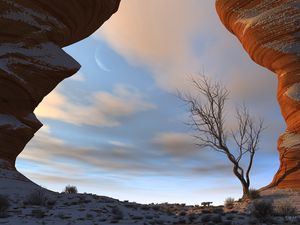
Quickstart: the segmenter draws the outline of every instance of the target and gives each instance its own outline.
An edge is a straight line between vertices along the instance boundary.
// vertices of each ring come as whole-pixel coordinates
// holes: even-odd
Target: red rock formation
[[[42,125],[35,116],[33,112],[37,106],[48,93],[56,87],[59,82],[72,75],[79,70],[80,66],[73,58],[64,52],[61,48],[87,37],[102,25],[118,8],[120,0],[12,0],[0,0],[0,25],[1,29],[0,34],[0,169],[4,169],[15,170],[15,161],[17,157],[34,134]]]
[[[278,148],[280,155],[280,167],[272,182],[268,187],[289,188],[296,189],[300,189],[300,87],[300,5],[299,0],[217,0],[216,5],[217,11],[223,23],[227,28],[231,32],[239,39],[244,48],[255,62],[267,68],[277,74],[278,80],[278,89],[277,96],[281,109],[282,114],[286,122],[287,127],[285,133],[280,136],[278,142]]]

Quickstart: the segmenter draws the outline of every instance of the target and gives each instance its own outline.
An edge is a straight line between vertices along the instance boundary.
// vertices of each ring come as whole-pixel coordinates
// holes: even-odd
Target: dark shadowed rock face
[[[1,29],[0,34],[0,166],[1,174],[0,178],[5,178],[3,170],[15,171],[15,161],[17,157],[34,134],[42,125],[33,113],[34,110],[44,97],[56,87],[59,82],[72,75],[79,70],[80,66],[73,58],[64,52],[61,48],[85,38],[91,34],[103,24],[111,15],[117,11],[120,0],[18,0],[0,0],[0,25]],[[26,179],[20,175],[21,180],[26,181]],[[13,179],[14,176],[9,176]]]
[[[217,0],[216,5],[217,11],[223,23],[240,41],[244,48],[255,62],[267,68],[277,74],[278,80],[278,89],[277,96],[281,109],[282,114],[286,122],[287,127],[285,132],[279,137],[278,144],[278,148],[280,155],[280,167],[269,187],[274,186],[281,188],[285,188],[300,189],[300,4],[298,0]]]

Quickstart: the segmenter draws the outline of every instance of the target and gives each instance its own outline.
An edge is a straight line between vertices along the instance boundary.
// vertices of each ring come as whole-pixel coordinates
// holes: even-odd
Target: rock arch
[[[15,161],[17,157],[34,134],[42,125],[35,116],[33,112],[35,108],[41,101],[59,82],[75,73],[81,67],[76,61],[64,52],[61,48],[85,38],[102,25],[118,8],[121,0],[90,0],[71,0],[67,1],[55,0],[13,0],[0,0],[0,22],[1,28],[0,43],[0,169],[12,172],[11,178],[30,182],[15,170]],[[216,8],[221,20],[228,30],[237,36],[245,49],[254,61],[276,73],[278,78],[278,91],[277,96],[281,111],[287,125],[286,131],[279,137],[278,146],[280,157],[280,167],[269,187],[300,189],[300,32],[300,5],[298,0],[216,0]],[[0,179],[7,175],[0,173]]]

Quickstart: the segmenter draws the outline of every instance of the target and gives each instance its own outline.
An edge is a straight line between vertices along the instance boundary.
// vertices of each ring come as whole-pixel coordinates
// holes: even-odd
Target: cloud
[[[119,141],[110,140],[109,142],[108,140],[108,143],[116,147],[124,148],[128,148],[133,147],[133,145],[128,143],[126,143]]]
[[[259,100],[266,111],[266,102],[274,101],[275,97],[276,83],[270,72],[254,63],[244,50],[237,39],[225,29],[217,15],[213,0],[190,0],[186,1],[178,0],[155,0],[143,2],[139,0],[127,0],[126,2],[122,2],[118,13],[107,22],[93,37],[103,39],[114,49],[124,57],[132,64],[142,64],[150,68],[159,87],[165,90],[173,92],[177,90],[191,90],[189,75],[195,75],[202,72],[219,80],[225,80],[228,85],[229,90],[232,90],[232,97],[240,102],[245,101]]]
[[[209,176],[213,175],[215,176],[217,175],[222,176],[226,175],[227,176],[233,176],[232,168],[232,164],[228,161],[227,162],[225,161],[226,164],[221,164],[217,163],[217,162],[212,165],[208,165],[195,167],[194,166],[193,171],[195,174]]]
[[[120,125],[120,119],[133,115],[140,112],[156,108],[153,104],[149,103],[141,93],[136,90],[125,87],[121,85],[116,85],[112,92],[113,93],[105,92],[97,92],[93,94],[87,99],[88,103],[87,104],[83,104],[71,102],[68,98],[57,91],[54,91],[46,97],[39,107],[35,111],[37,115],[43,118],[53,119],[77,125],[103,126],[104,127],[114,127]]]
[[[161,156],[150,151],[140,151],[140,149],[132,145],[125,145],[115,141],[101,144],[91,147],[80,147],[73,145],[53,136],[49,128],[45,127],[40,130],[22,153],[19,158],[39,166],[51,168],[56,170],[61,173],[66,173],[72,176],[81,173],[86,173],[92,171],[100,172],[101,171],[120,173],[140,175],[147,173],[160,173],[165,170],[168,174],[167,167],[158,163]],[[84,171],[88,168],[89,171]]]
[[[169,154],[170,154],[176,157],[195,156],[197,152],[196,151],[195,138],[193,138],[191,134],[184,133],[180,133],[171,132],[167,133],[160,133],[156,135],[153,139],[153,143],[159,147],[161,149]]]
[[[118,190],[127,191],[127,186],[131,186],[130,180],[151,179],[154,175],[158,180],[163,178],[176,179],[184,178],[192,180],[202,178],[210,180],[210,182],[222,178],[231,180],[236,179],[233,175],[230,169],[231,164],[223,159],[226,156],[221,156],[217,153],[212,155],[210,151],[199,151],[193,150],[194,146],[191,142],[193,138],[189,134],[181,133],[158,133],[153,139],[148,142],[134,142],[131,140],[122,141],[108,140],[102,143],[101,142],[89,147],[86,146],[82,147],[78,146],[74,143],[68,143],[55,136],[50,128],[46,126],[39,131],[18,158],[18,166],[24,174],[35,181],[59,191],[67,184],[79,184],[80,190],[84,189],[80,185],[91,186],[95,186],[99,185],[105,189],[110,190]],[[257,170],[252,174],[259,174],[267,169],[264,161],[255,166]],[[131,189],[129,190],[135,190],[139,188],[138,186]]]
[[[95,173],[112,172],[115,174],[126,174],[126,176],[143,176],[146,174],[150,175],[169,176],[182,176],[183,174],[193,176],[204,175],[196,172],[200,164],[202,170],[215,172],[216,170],[211,162],[217,159],[207,156],[205,152],[196,151],[195,146],[192,141],[193,138],[187,134],[181,133],[163,133],[159,134],[150,142],[138,145],[128,144],[116,141],[110,141],[89,147],[80,147],[64,141],[54,136],[48,126],[40,130],[19,157],[19,160],[28,162],[35,165],[34,167],[42,171],[41,174],[52,176],[58,173],[62,176],[76,177],[80,175]],[[45,172],[41,168],[47,168]]]
[[[30,171],[26,172],[26,176],[30,177],[30,179],[34,181],[38,181],[40,183],[46,184],[51,186],[54,190],[59,191],[63,191],[65,185],[72,184],[76,185],[80,192],[87,189],[87,187],[93,187],[97,188],[100,186],[105,189],[117,191],[123,190],[125,189],[126,191],[126,186],[122,184],[122,181],[115,179],[104,177],[97,177],[97,183],[93,177],[89,177],[84,174],[77,174],[72,177],[69,175],[64,175],[66,176],[54,174],[44,174],[40,172],[28,172]],[[62,186],[61,190],[58,186]]]
[[[132,64],[143,64],[149,66],[154,73],[157,83],[163,88],[167,90],[173,90],[182,85],[184,80],[184,76],[190,72],[194,72],[198,70],[198,62],[192,51],[193,47],[192,43],[194,36],[199,30],[200,27],[207,27],[206,21],[211,13],[207,4],[199,4],[199,0],[191,0],[187,2],[180,0],[163,0],[165,1],[156,0],[146,1],[142,3],[138,0],[129,0],[122,3],[117,15],[113,17],[96,33],[95,37],[99,38],[103,38]]]
[[[82,183],[90,185],[94,184],[96,183],[92,180],[85,177],[78,177],[78,175],[73,177],[68,176],[54,175],[49,175],[43,174],[39,172],[27,172],[26,174],[28,177],[29,175],[31,179],[35,180],[39,180],[39,182],[48,182],[57,184],[58,183],[68,184],[72,183],[74,184],[78,184]]]

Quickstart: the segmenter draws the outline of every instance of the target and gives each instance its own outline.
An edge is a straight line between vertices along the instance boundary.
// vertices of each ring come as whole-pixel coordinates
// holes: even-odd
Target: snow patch
[[[278,34],[278,30],[275,28],[280,27],[281,31],[284,29],[286,34],[287,32],[297,30],[296,20],[297,22],[300,18],[299,11],[299,5],[297,4],[297,0],[291,0],[283,2],[278,0],[262,0],[260,3],[251,8],[245,9],[239,9],[233,10],[240,18],[235,22],[238,23],[244,24],[243,35],[250,28],[254,27],[259,26],[267,33],[266,35],[271,37]],[[278,49],[282,49],[288,45],[288,47],[283,49],[290,49],[289,41],[283,45],[281,41],[279,46],[276,41],[268,47],[274,47]],[[296,13],[290,13],[294,11]],[[286,26],[282,26],[283,23]]]
[[[33,47],[27,47],[25,41],[20,43],[14,44],[8,43],[4,43],[0,44],[0,56],[10,58],[6,63],[0,63],[0,66],[7,69],[7,64],[18,64],[21,59],[17,57],[18,61],[13,60],[13,56],[9,57],[11,54],[16,55],[20,55],[28,57],[27,64],[37,64],[41,66],[45,66],[45,70],[49,70],[49,67],[53,67],[57,71],[57,67],[62,68],[69,69],[73,69],[78,67],[78,63],[66,53],[58,46],[50,42],[40,43]]]
[[[280,146],[278,146],[282,148],[291,149],[298,148],[300,144],[300,134],[294,133],[285,133],[281,136],[283,141],[282,142]]]
[[[29,113],[28,115],[24,117],[24,119],[35,123],[38,122],[39,122],[39,121],[35,115],[34,113]]]
[[[10,0],[2,0],[2,2],[6,2],[5,3],[14,7],[14,10],[9,10],[5,12],[0,15],[0,18],[8,19],[25,23],[32,26],[44,31],[49,31],[54,28],[64,29],[65,28],[61,22],[60,22],[54,17],[43,11],[44,12],[38,12],[26,7],[22,6],[22,5]]]
[[[31,128],[24,124],[19,120],[15,117],[11,115],[1,114],[0,115],[0,129],[3,128],[9,127],[8,129],[16,130],[21,129],[31,129]]]
[[[297,84],[294,84],[290,87],[288,89],[284,94],[285,95],[292,99],[296,101],[300,101],[300,83],[295,83]]]
[[[262,47],[272,49],[279,52],[287,54],[294,54],[300,56],[300,42],[296,40],[299,40],[297,39],[287,39],[283,40],[275,40],[266,44],[262,45]]]

